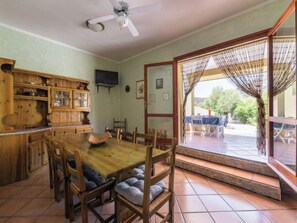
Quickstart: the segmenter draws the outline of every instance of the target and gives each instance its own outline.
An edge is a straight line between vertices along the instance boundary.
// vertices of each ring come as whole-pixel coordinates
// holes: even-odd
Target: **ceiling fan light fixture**
[[[104,30],[105,28],[105,26],[101,22],[93,24],[90,24],[88,20],[86,23],[86,24],[89,29],[95,32],[100,32]]]
[[[119,25],[121,28],[129,26],[128,25],[129,21],[126,16],[122,15],[120,15],[119,17],[118,15],[117,21]]]

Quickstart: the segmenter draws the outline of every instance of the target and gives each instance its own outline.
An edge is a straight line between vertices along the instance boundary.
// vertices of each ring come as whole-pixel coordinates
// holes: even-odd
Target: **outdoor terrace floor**
[[[224,137],[217,138],[216,136],[212,136],[196,134],[188,132],[186,134],[186,138],[185,143],[181,143],[180,145],[185,147],[207,151],[246,159],[263,162],[267,162],[267,156],[262,155],[258,155],[258,151],[256,145],[256,127],[248,125],[236,124],[228,124],[228,128],[224,128]],[[294,163],[296,155],[295,143],[284,143],[280,140],[277,139],[274,143],[275,151],[275,157],[283,163],[286,164]]]

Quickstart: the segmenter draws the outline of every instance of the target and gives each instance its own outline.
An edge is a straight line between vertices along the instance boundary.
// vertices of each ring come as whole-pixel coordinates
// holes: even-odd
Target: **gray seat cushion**
[[[144,181],[144,175],[142,174],[136,174],[135,176],[124,181],[120,183],[115,186],[115,191],[119,194],[121,195],[134,204],[142,206],[143,204]],[[158,195],[162,193],[162,191],[166,188],[164,183],[160,181],[154,185],[151,186],[150,191],[150,202],[154,200]]]
[[[86,165],[84,163],[82,166],[84,177],[84,182],[86,186],[86,190],[89,191],[90,191],[106,183],[106,179],[101,176],[94,171]],[[76,177],[72,176],[71,175],[70,180],[77,185],[80,185],[78,184],[78,180]],[[72,168],[76,168],[75,161],[70,159],[71,160],[68,160],[69,163]]]

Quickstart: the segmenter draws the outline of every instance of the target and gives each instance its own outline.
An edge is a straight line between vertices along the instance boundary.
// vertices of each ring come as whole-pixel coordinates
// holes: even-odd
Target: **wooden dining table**
[[[99,145],[92,145],[87,141],[91,133],[85,133],[81,134],[74,134],[55,136],[51,139],[65,144],[65,149],[71,152],[76,150],[80,151],[82,161],[93,170],[98,173],[102,176],[106,178],[115,177],[119,177],[123,174],[136,167],[144,163],[146,154],[146,145],[137,144],[114,138],[110,138],[105,142]],[[153,149],[153,157],[166,152],[162,150]]]

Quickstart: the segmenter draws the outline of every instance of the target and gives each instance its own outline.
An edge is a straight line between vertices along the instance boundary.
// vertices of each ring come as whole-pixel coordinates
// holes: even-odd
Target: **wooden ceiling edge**
[[[292,0],[292,1],[289,6],[288,6],[284,12],[274,25],[270,30],[268,33],[268,36],[274,35],[275,33],[282,24],[284,23],[291,13],[295,8],[295,7],[297,0]]]
[[[188,59],[200,56],[204,54],[212,53],[212,52],[220,50],[233,46],[259,39],[264,38],[265,38],[268,36],[268,32],[272,29],[271,28],[263,30],[253,33],[237,38],[217,44],[204,48],[188,53],[178,56],[174,58],[174,61],[179,61]]]

